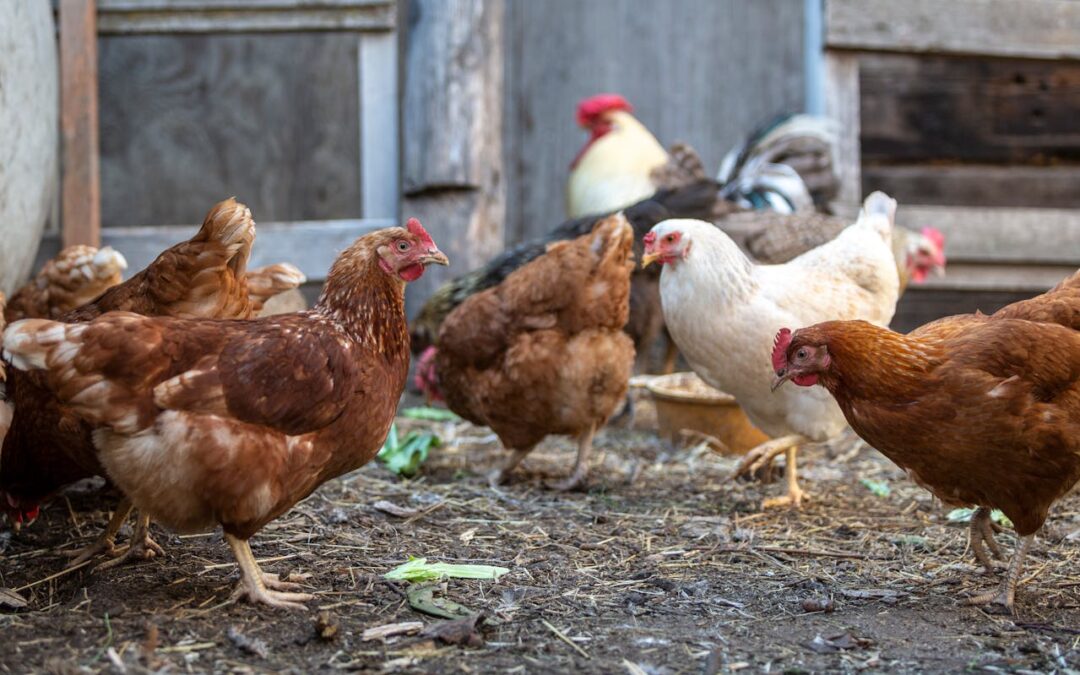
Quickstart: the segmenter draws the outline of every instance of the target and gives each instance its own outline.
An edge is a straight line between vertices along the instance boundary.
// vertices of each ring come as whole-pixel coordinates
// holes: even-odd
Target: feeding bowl
[[[652,396],[655,404],[659,433],[674,443],[681,443],[685,437],[684,430],[718,439],[733,454],[742,454],[768,440],[767,436],[753,426],[732,396],[708,386],[692,371],[644,378],[642,383]]]

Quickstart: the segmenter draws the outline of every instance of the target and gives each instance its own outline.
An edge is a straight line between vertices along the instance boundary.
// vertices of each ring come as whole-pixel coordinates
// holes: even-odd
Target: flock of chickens
[[[837,436],[849,426],[945,503],[977,507],[970,532],[973,553],[989,573],[995,571],[989,556],[1001,557],[989,513],[1000,508],[1014,523],[1021,542],[998,589],[969,601],[1012,609],[1023,557],[1051,507],[1080,477],[1080,273],[1043,295],[996,312],[944,318],[904,336],[887,330],[904,287],[944,268],[944,240],[935,229],[916,232],[895,225],[896,202],[882,193],[870,194],[854,224],[824,213],[835,189],[828,125],[802,115],[773,122],[725,158],[718,180],[707,176],[694,152],[684,145],[665,150],[618,95],[602,94],[581,102],[577,120],[591,135],[570,169],[567,221],[541,239],[517,246],[439,289],[407,326],[403,286],[446,259],[417,220],[362,236],[335,260],[319,300],[310,310],[258,317],[265,301],[304,282],[289,264],[246,270],[255,232],[249,209],[231,199],[214,207],[195,237],[166,251],[145,270],[120,284],[124,259],[109,249],[70,248],[13,297],[4,311],[0,472],[0,504],[15,525],[32,522],[42,501],[84,476],[105,475],[125,496],[100,539],[77,555],[76,564],[107,553],[117,561],[163,553],[148,529],[151,519],[182,533],[221,528],[242,570],[237,595],[274,606],[302,608],[311,595],[258,569],[248,539],[323,483],[371,461],[387,435],[407,379],[412,346],[418,388],[473,423],[489,426],[512,455],[489,479],[499,484],[547,434],[567,434],[579,440],[575,468],[553,489],[572,489],[587,478],[593,434],[626,404],[629,378],[637,370],[671,370],[679,354],[705,382],[735,396],[748,417],[772,439],[749,454],[739,470],[748,471],[786,453],[787,494],[765,503],[797,505],[806,497],[797,483],[796,448]],[[122,552],[115,550],[115,535],[133,508],[140,512],[132,540]]]

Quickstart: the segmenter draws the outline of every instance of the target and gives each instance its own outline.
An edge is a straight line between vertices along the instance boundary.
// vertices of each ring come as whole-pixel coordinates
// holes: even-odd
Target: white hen
[[[836,238],[781,265],[755,265],[726,234],[709,223],[696,220],[669,220],[657,224],[646,237],[643,265],[655,261],[663,264],[660,286],[664,318],[670,334],[694,371],[709,384],[736,397],[752,423],[774,439],[753,450],[741,468],[759,465],[781,452],[787,452],[787,496],[765,501],[765,507],[784,503],[798,506],[803,495],[797,484],[795,452],[800,444],[827,440],[839,434],[847,426],[842,412],[828,393],[818,387],[792,387],[771,392],[769,387],[774,375],[769,359],[774,337],[782,326],[804,326],[833,319],[862,319],[885,327],[894,315],[899,283],[890,239],[897,202],[879,191],[867,197],[857,222],[843,230]]]

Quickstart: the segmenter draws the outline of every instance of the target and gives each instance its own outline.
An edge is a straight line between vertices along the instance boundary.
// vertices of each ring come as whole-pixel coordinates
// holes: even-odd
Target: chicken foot
[[[149,532],[150,519],[149,515],[140,513],[137,518],[136,524],[129,543],[120,555],[97,566],[93,572],[97,572],[121,565],[130,560],[149,560],[159,555],[164,556],[164,549],[153,540]]]
[[[494,487],[503,484],[508,480],[509,475],[517,466],[531,451],[536,446],[529,446],[528,448],[520,449],[514,449],[510,459],[501,467],[493,470],[487,475],[489,486]]]
[[[786,496],[764,500],[762,508],[787,505],[799,508],[803,499],[809,496],[799,488],[797,477],[796,454],[798,446],[807,442],[806,438],[798,434],[792,434],[765,442],[749,451],[729,478],[733,479],[745,474],[752,474],[772,461],[778,454],[785,453],[786,457],[785,477],[788,491]]]
[[[67,568],[79,566],[99,555],[116,555],[115,538],[119,530],[132,510],[133,506],[130,500],[124,499],[117,506],[104,531],[92,544],[70,552],[64,552],[64,555],[74,558],[68,563]]]
[[[578,438],[578,452],[572,475],[566,479],[550,485],[552,489],[562,492],[571,490],[579,486],[589,472],[589,462],[591,454],[595,427],[591,427]]]
[[[233,594],[233,598],[243,598],[253,603],[261,603],[280,608],[307,610],[308,608],[300,603],[314,599],[313,594],[294,592],[302,588],[299,584],[281,581],[276,574],[265,573],[260,569],[247,540],[225,533],[225,538],[238,562],[242,579]]]
[[[994,537],[995,531],[1000,531],[991,519],[991,511],[989,507],[979,506],[973,514],[970,523],[970,546],[977,560],[984,568],[987,574],[992,574],[996,571],[986,550],[988,549],[995,559],[1002,560],[1003,554]]]
[[[997,590],[971,597],[966,602],[970,605],[984,605],[989,610],[1003,610],[1011,614],[1014,612],[1014,604],[1016,587],[1018,583],[1023,560],[1034,538],[1034,533],[1021,538],[1011,560],[1006,574]]]

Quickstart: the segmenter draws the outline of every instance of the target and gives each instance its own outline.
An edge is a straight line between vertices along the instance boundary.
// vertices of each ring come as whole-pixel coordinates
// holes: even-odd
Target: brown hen
[[[322,295],[313,310],[246,321],[188,320],[112,312],[84,324],[69,324],[33,319],[13,323],[4,334],[4,353],[15,368],[38,370],[62,402],[95,425],[97,457],[115,482],[141,511],[179,532],[202,532],[221,525],[241,568],[242,580],[238,591],[250,600],[289,608],[313,596],[289,592],[295,587],[259,570],[247,540],[264,525],[285,512],[324,482],[360,466],[375,456],[390,427],[408,370],[408,336],[403,302],[405,282],[420,278],[427,263],[448,264],[417,220],[410,220],[407,229],[387,228],[361,237],[338,257],[331,270]]]
[[[247,318],[253,314],[256,304],[249,295],[245,271],[256,229],[247,207],[233,199],[220,202],[209,212],[196,236],[165,251],[149,266],[129,280],[106,291],[97,301],[62,315],[61,321],[87,321],[111,310],[125,310],[153,316]],[[15,525],[34,519],[41,502],[64,486],[81,479],[104,474],[91,441],[92,426],[76,417],[69,408],[60,404],[35,373],[12,372],[7,385],[8,402],[17,410],[0,451],[0,505]],[[119,506],[101,539],[78,553],[74,565],[100,552],[114,553],[113,539],[132,507],[125,501]],[[148,557],[161,549],[149,538],[147,518],[139,519],[133,543],[116,562],[138,555]]]
[[[123,271],[127,268],[127,262],[121,254],[108,246],[99,249],[91,246],[75,245],[64,249],[54,258],[46,262],[35,278],[15,292],[4,310],[4,318],[9,322],[25,318],[58,318],[70,311],[94,300],[111,287],[121,283]]]
[[[822,384],[835,398],[853,430],[946,504],[977,507],[971,530],[971,547],[981,563],[991,570],[985,547],[998,554],[989,520],[990,509],[999,509],[1012,521],[1021,540],[998,590],[970,599],[972,603],[997,605],[1012,610],[1023,557],[1053,504],[1080,479],[1080,271],[1043,295],[1007,306],[991,316],[976,314],[944,318],[903,335],[863,322],[833,321],[778,335],[773,364],[778,374],[774,387],[789,379],[803,386]]]
[[[439,332],[435,361],[440,390],[450,408],[472,422],[490,427],[513,454],[507,465],[490,476],[493,483],[500,482],[548,434],[575,435],[580,448],[571,477],[555,487],[566,490],[579,484],[587,473],[593,434],[624,400],[634,360],[633,343],[622,329],[628,318],[634,232],[624,216],[617,214],[598,222],[589,235],[550,244],[546,252],[511,273],[500,284],[469,297],[445,319]]]

